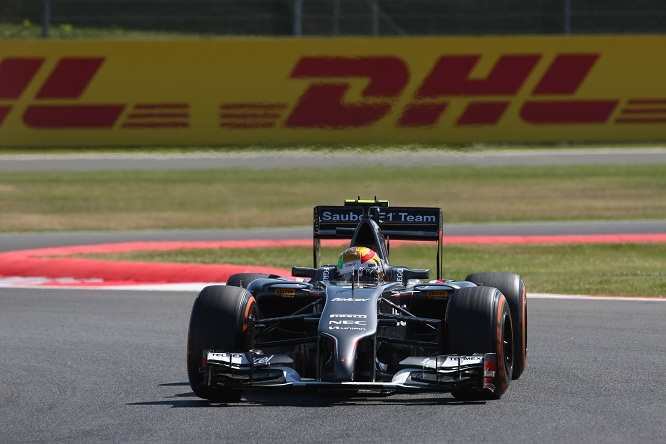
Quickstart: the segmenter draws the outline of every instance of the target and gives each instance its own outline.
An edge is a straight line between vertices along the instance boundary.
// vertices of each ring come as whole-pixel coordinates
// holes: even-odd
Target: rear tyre
[[[238,401],[243,393],[239,390],[206,386],[204,382],[204,374],[200,371],[204,350],[212,349],[230,351],[246,351],[252,348],[252,335],[248,333],[248,322],[251,317],[256,318],[257,314],[256,302],[253,296],[243,288],[219,285],[205,287],[194,301],[189,324],[187,347],[187,359],[188,377],[191,388],[197,396],[209,400],[221,402],[231,402]]]
[[[265,278],[276,278],[280,276],[270,274],[260,273],[237,273],[231,275],[228,279],[226,285],[247,288],[250,283],[251,282],[256,279]]]
[[[527,344],[527,306],[525,285],[519,276],[515,274],[494,272],[487,272],[483,273],[474,273],[466,277],[466,281],[472,282],[479,286],[495,287],[503,293],[509,304],[512,321],[513,331],[514,353],[515,351],[512,379],[518,379],[523,372],[526,366]]]
[[[449,300],[445,316],[445,328],[444,349],[446,354],[470,355],[476,353],[496,353],[497,359],[491,389],[482,389],[478,387],[471,387],[452,392],[454,397],[464,400],[474,400],[499,399],[507,390],[510,382],[513,369],[513,340],[511,318],[508,302],[499,290],[489,287],[466,287],[458,290],[452,294]]]

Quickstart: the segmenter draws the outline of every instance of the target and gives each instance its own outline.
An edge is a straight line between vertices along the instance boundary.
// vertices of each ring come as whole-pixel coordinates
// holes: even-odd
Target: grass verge
[[[622,219],[666,219],[666,165],[585,165],[581,166],[513,167],[476,168],[470,167],[357,167],[308,169],[171,171],[120,171],[98,172],[0,173],[0,231],[183,229],[201,229],[298,226],[311,225],[312,207],[322,204],[339,205],[344,199],[357,196],[388,198],[393,205],[438,206],[443,207],[445,223]]]
[[[612,244],[498,245],[444,246],[444,278],[464,279],[469,273],[483,271],[500,271],[520,274],[528,286],[528,292],[540,293],[666,297],[666,244]],[[182,250],[163,252],[135,252],[122,254],[85,256],[113,260],[125,260],[145,262],[164,262],[257,265],[268,265],[288,269],[293,265],[311,266],[311,249],[306,247],[289,247],[289,248]],[[431,245],[402,245],[391,248],[391,262],[417,268],[432,268],[432,277],[435,278],[435,251]],[[341,248],[326,247],[322,249],[322,263],[335,263]]]

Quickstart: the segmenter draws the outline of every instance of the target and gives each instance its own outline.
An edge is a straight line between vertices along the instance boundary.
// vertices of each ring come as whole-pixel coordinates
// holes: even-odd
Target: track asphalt
[[[666,164],[666,147],[632,148],[598,148],[558,149],[554,148],[538,149],[496,149],[440,150],[347,150],[337,151],[291,150],[278,149],[263,151],[251,150],[231,153],[205,152],[173,154],[134,153],[78,154],[45,155],[41,154],[15,155],[0,155],[0,172],[57,171],[163,170],[189,170],[241,168],[257,170],[279,168],[326,168],[334,166],[368,165],[400,167],[415,166],[470,166],[481,167],[555,165],[599,165]]]

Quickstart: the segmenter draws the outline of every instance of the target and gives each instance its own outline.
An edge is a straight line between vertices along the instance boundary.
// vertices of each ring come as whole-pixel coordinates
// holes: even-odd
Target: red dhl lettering
[[[128,104],[83,104],[78,102],[105,61],[104,57],[66,57],[58,60],[55,66],[46,79],[40,86],[34,98],[35,102],[27,106],[22,116],[24,125],[36,129],[78,129],[113,128]],[[189,103],[141,103],[133,106],[122,124],[121,128],[189,128]],[[7,58],[0,61],[0,99],[18,100],[23,94],[44,63],[45,58]],[[12,105],[0,105],[0,127],[12,109]],[[64,101],[58,104],[53,101]]]
[[[220,121],[219,125],[221,128],[236,129],[247,129],[272,128],[276,126],[276,122],[282,119],[282,113],[287,109],[288,105],[281,103],[228,103],[220,105]]]
[[[189,113],[190,105],[186,103],[139,103],[134,105],[126,117],[121,127],[126,129],[185,128],[189,128]]]
[[[501,56],[486,78],[471,78],[471,72],[481,59],[481,55],[464,55],[462,56],[442,56],[435,64],[432,70],[423,82],[416,95],[418,99],[435,98],[450,96],[484,96],[515,95],[528,77],[539,60],[540,55],[507,55]]]
[[[35,99],[76,99],[80,97],[88,86],[99,69],[104,62],[104,58],[98,57],[93,58],[61,58],[37,94]]]
[[[627,101],[627,106],[622,109],[616,123],[623,124],[657,124],[666,123],[666,99],[636,99]]]
[[[316,129],[339,130],[368,128],[392,116],[396,128],[434,129],[446,113],[457,112],[447,120],[458,128],[500,125],[507,112],[516,113],[516,117],[528,125],[615,124],[666,124],[666,98],[631,98],[624,101],[614,98],[590,100],[576,97],[601,56],[597,53],[557,54],[551,58],[542,54],[503,54],[484,73],[477,72],[484,56],[478,54],[440,55],[422,79],[412,78],[407,61],[394,56],[335,57],[331,56],[301,57],[287,77],[292,82],[305,82],[304,90],[294,104],[269,101],[220,103],[219,108],[219,127],[224,131],[235,130]],[[36,85],[34,98],[21,110],[15,110],[16,104],[45,65],[46,57],[8,57],[0,60],[0,128],[11,112],[21,112],[22,122],[28,127],[39,130],[60,129],[172,129],[190,128],[190,104],[181,102],[139,103],[84,103],[85,94],[104,65],[105,57],[64,57],[59,59],[40,85]],[[359,79],[367,81],[358,98],[350,98],[351,83]],[[405,91],[413,91],[406,101]],[[525,91],[528,85],[535,85],[531,91]],[[535,72],[542,73],[534,80]]]
[[[554,60],[534,90],[532,95],[574,95],[593,67],[599,57],[599,54],[559,54]]]
[[[32,128],[41,129],[86,128],[109,128],[113,126],[124,108],[124,105],[32,105],[28,107],[23,116],[24,123]]]
[[[0,61],[0,100],[15,100],[20,97],[40,68],[44,60],[43,58],[7,58]],[[12,105],[2,105],[0,108],[0,127],[12,109]]]
[[[34,99],[39,102],[29,105],[23,115],[23,121],[27,126],[38,129],[79,128],[112,128],[125,106],[121,104],[52,104],[53,99],[78,100],[87,88],[105,60],[101,57],[60,59],[41,86]],[[5,85],[0,92],[0,98],[18,99],[23,93],[45,61],[44,58],[15,58],[3,60],[0,66],[0,84]],[[9,112],[11,106],[0,119],[0,125]],[[39,104],[43,100],[49,100],[49,104]]]
[[[330,128],[337,129],[369,126],[387,115],[391,110],[393,100],[401,95],[409,79],[409,71],[404,61],[395,57],[372,57],[354,58],[332,57],[304,57],[297,64],[291,74],[292,79],[308,79],[310,84],[287,119],[285,126],[295,128]],[[345,103],[344,97],[350,86],[349,82],[324,81],[331,78],[342,79],[351,77],[368,79],[368,83],[362,93],[365,103]],[[318,81],[311,79],[323,79]]]
[[[27,87],[43,64],[44,58],[7,58],[0,61],[0,99],[18,99]]]
[[[392,103],[401,96],[410,79],[407,64],[397,57],[336,58],[326,57],[306,57],[299,61],[291,75],[292,79],[307,79],[310,83],[286,121],[285,126],[293,128],[360,128],[368,126],[387,116],[392,110]],[[537,54],[501,55],[486,77],[472,77],[472,72],[481,59],[481,55],[445,55],[440,57],[417,89],[412,102],[405,106],[396,123],[397,127],[427,128],[435,126],[449,107],[450,99],[472,98],[456,121],[456,126],[485,125],[497,125],[511,104],[509,99],[517,95],[529,79],[542,56]],[[528,100],[522,105],[519,116],[527,123],[534,124],[605,123],[610,117],[619,101],[615,100]],[[554,58],[532,92],[532,96],[574,96],[595,65],[600,54],[559,54]],[[351,77],[363,77],[368,79],[368,85],[363,92],[363,102],[350,104],[344,97],[351,84],[343,79]],[[482,97],[490,97],[490,100],[478,100]]]

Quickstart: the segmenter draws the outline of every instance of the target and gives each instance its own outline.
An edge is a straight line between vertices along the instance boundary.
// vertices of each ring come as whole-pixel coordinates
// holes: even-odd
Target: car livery
[[[505,393],[511,380],[519,378],[526,366],[526,327],[527,311],[525,285],[518,274],[492,272],[472,273],[463,280],[442,279],[442,212],[440,208],[420,207],[389,207],[389,202],[375,200],[347,200],[343,206],[318,206],[314,208],[313,239],[313,267],[293,267],[291,278],[248,272],[232,276],[226,284],[206,286],[194,301],[189,326],[187,361],[190,386],[198,397],[219,402],[238,402],[245,391],[263,389],[298,389],[346,395],[442,392],[463,400],[498,399]],[[373,250],[383,265],[382,274],[366,280],[358,270],[349,280],[337,266],[320,264],[320,239],[350,239],[350,246]],[[431,279],[429,269],[416,269],[390,264],[390,240],[432,241],[436,243],[436,279]]]

